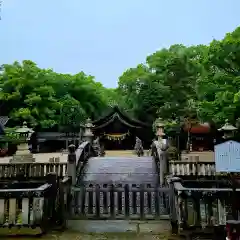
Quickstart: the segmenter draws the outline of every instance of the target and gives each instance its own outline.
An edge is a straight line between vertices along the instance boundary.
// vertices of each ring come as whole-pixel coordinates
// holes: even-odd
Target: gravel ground
[[[106,240],[104,239],[119,240],[117,239],[126,240],[131,239],[135,240],[156,239],[165,240],[169,239],[168,236],[161,235],[143,234],[130,234],[126,233],[120,234],[115,233],[109,234],[91,234],[67,233],[64,233],[60,234],[52,234],[44,236],[43,236],[39,239],[50,240],[65,240],[69,239],[74,240],[81,240],[79,239],[90,240],[92,239],[97,240]],[[30,240],[36,240],[36,238],[28,238],[24,237],[19,239]],[[6,240],[14,240],[17,238],[3,238]]]

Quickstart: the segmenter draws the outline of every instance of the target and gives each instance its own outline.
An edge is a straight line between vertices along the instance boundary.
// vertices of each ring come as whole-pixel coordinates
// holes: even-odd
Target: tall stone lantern
[[[223,137],[224,139],[228,139],[233,137],[235,132],[237,129],[236,127],[230,124],[228,120],[226,120],[224,126],[222,126],[222,127],[218,129],[218,131],[223,132],[224,136]]]
[[[18,128],[15,132],[19,137],[20,142],[18,146],[18,148],[11,162],[21,162],[25,163],[29,162],[33,162],[36,160],[33,158],[33,154],[29,151],[28,142],[31,136],[34,131],[30,128],[27,127],[27,123],[25,122],[24,122],[22,127]]]
[[[83,140],[86,141],[90,141],[88,142],[92,143],[94,135],[92,131],[92,130],[94,126],[92,123],[91,119],[89,117],[86,121],[86,122],[84,126],[85,127],[83,135]]]
[[[166,150],[168,149],[169,145],[167,139],[163,139],[164,135],[165,137],[164,129],[164,125],[161,121],[160,119],[155,123],[157,140],[154,143],[157,149],[159,158],[159,180],[160,185],[163,185],[165,180],[164,178],[168,171],[168,166]]]

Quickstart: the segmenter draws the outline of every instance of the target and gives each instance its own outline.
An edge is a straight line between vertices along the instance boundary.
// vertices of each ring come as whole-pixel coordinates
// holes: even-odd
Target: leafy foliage
[[[213,40],[209,46],[201,45],[188,47],[181,45],[174,45],[167,49],[162,49],[154,53],[146,58],[146,63],[130,69],[123,73],[119,80],[118,91],[126,105],[125,107],[134,113],[136,117],[144,121],[150,122],[159,117],[167,123],[167,125],[183,122],[187,119],[192,119],[200,121],[213,121],[218,124],[223,124],[226,118],[233,123],[239,122],[240,116],[240,28],[237,28],[233,33],[227,34],[223,40],[219,41]]]
[[[78,127],[80,123],[89,117],[95,119],[103,115],[107,107],[117,105],[131,116],[147,123],[153,123],[155,119],[160,117],[170,130],[181,122],[194,120],[201,121],[213,121],[220,125],[227,119],[240,125],[240,27],[232,33],[228,33],[222,41],[213,40],[208,46],[202,45],[188,47],[181,45],[174,45],[167,49],[162,49],[148,56],[145,63],[125,71],[119,78],[117,89],[105,89],[101,83],[95,82],[93,76],[88,76],[83,71],[74,75],[57,73],[50,69],[40,69],[34,62],[26,60],[21,63],[17,62],[2,65],[0,76],[0,105],[1,115],[11,116],[12,126],[19,125],[25,120],[33,126],[43,129],[54,127],[63,128],[70,127]]]
[[[67,125],[79,125],[79,123],[88,117],[97,117],[107,106],[110,97],[106,97],[106,89],[99,83],[95,83],[93,76],[88,76],[81,72],[75,75],[63,74],[54,73],[51,69],[39,69],[36,64],[31,61],[23,61],[22,64],[15,62],[12,65],[6,64],[2,66],[2,71],[0,75],[0,98],[1,114],[10,116],[14,125],[16,124],[20,125],[25,120],[35,127],[37,126],[43,129],[50,128],[54,126],[63,127]]]

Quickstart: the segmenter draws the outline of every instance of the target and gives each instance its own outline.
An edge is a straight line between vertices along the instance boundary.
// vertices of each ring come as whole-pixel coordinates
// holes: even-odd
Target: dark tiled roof
[[[10,119],[6,116],[0,116],[0,125],[4,127],[8,121]]]

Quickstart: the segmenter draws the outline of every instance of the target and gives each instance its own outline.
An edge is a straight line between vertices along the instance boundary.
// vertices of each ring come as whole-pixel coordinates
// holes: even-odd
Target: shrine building
[[[93,129],[94,135],[99,137],[101,145],[103,145],[106,150],[133,150],[135,143],[137,137],[139,137],[142,141],[144,148],[148,149],[154,136],[152,130],[152,126],[132,118],[125,113],[120,110],[116,105],[115,107],[111,108],[110,112],[103,117],[99,119],[92,122],[94,126]]]

